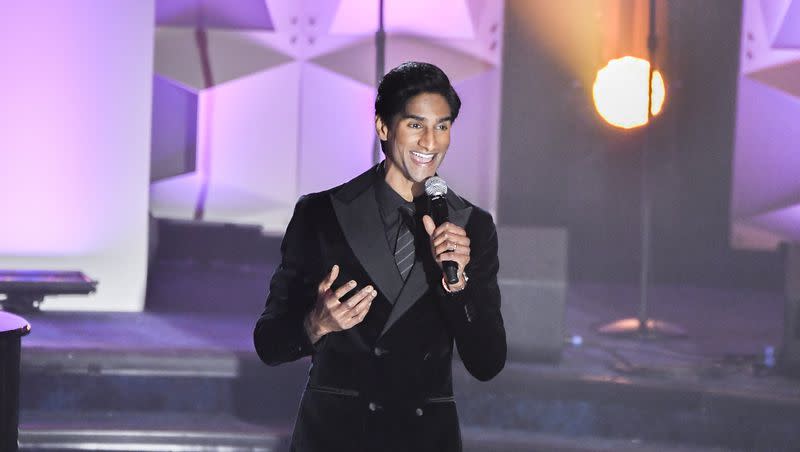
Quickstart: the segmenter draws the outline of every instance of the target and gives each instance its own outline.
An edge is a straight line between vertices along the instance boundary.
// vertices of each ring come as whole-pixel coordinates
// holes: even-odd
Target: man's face
[[[450,143],[451,111],[446,99],[438,93],[422,93],[413,97],[408,101],[404,111],[395,117],[390,125],[385,124],[380,118],[376,118],[376,126],[379,138],[385,142],[386,162],[386,181],[396,190],[403,187],[411,188],[415,183],[422,183],[429,177],[434,175],[443,160]]]

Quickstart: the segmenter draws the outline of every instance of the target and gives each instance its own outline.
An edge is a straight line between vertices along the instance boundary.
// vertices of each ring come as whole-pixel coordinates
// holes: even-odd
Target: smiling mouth
[[[432,162],[433,158],[434,158],[435,154],[431,153],[425,153],[415,152],[411,151],[412,159],[415,163],[423,165]]]

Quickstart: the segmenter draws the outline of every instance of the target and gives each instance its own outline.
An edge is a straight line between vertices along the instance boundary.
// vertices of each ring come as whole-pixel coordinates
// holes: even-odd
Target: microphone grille
[[[447,184],[443,178],[436,176],[432,176],[425,181],[425,190],[427,195],[432,197],[435,196],[442,196],[446,194],[448,190]]]

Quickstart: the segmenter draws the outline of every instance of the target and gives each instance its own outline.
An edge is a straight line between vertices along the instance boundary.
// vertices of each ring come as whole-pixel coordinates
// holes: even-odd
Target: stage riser
[[[459,403],[462,423],[469,425],[490,425],[495,428],[532,431],[572,437],[590,436],[608,438],[634,438],[652,442],[666,442],[735,449],[781,451],[793,451],[800,438],[797,428],[800,412],[796,409],[775,410],[772,406],[755,409],[748,407],[736,407],[732,409],[724,403],[702,402],[692,408],[651,405],[644,400],[635,405],[604,403],[595,400],[545,399],[521,399],[517,396],[501,395],[488,395],[481,399],[462,399]]]
[[[269,368],[254,360],[241,363],[238,375],[230,377],[174,376],[150,376],[63,374],[32,372],[23,368],[20,400],[22,411],[106,411],[115,412],[138,411],[146,412],[225,413],[244,419],[265,423],[273,422],[290,423],[295,416],[301,391],[306,381],[308,362],[303,361],[276,368]],[[158,369],[139,369],[143,373]]]
[[[224,262],[209,263],[191,260],[181,261],[159,261],[150,265],[149,270],[146,309],[153,312],[177,312],[239,314],[251,315],[254,320],[263,311],[268,290],[269,281],[277,265],[265,264],[253,265]]]
[[[534,362],[538,361],[555,362],[560,359],[565,337],[564,323],[567,292],[567,262],[568,242],[566,230],[561,228],[543,228],[500,226],[498,230],[500,269],[498,281],[502,297],[502,312],[506,329],[509,360],[517,362]]]
[[[561,357],[565,334],[564,327],[566,283],[559,282],[506,280],[501,279],[499,283],[502,299],[502,314],[507,333],[508,360],[515,362],[557,362]]]
[[[697,391],[677,388],[649,387],[622,382],[561,378],[556,379],[516,366],[510,366],[493,382],[481,383],[469,377],[460,364],[456,364],[454,377],[459,411],[462,425],[563,435],[567,437],[594,437],[654,441],[736,449],[785,451],[792,450],[789,445],[800,444],[800,405],[780,401],[739,397],[707,391]],[[238,419],[261,425],[291,425],[307,372],[307,361],[270,369],[253,361],[242,364],[242,374],[230,378],[150,377],[32,374],[24,373],[22,392],[23,419],[27,410],[54,411],[122,411],[206,413],[227,413]]]
[[[649,441],[685,444],[739,450],[795,451],[800,441],[800,404],[783,401],[768,397],[762,398],[717,392],[712,389],[703,390],[664,386],[642,385],[629,381],[597,380],[577,378],[554,377],[522,371],[520,366],[513,366],[487,384],[469,379],[463,371],[457,374],[458,407],[462,424],[554,434],[570,437],[635,438]]]
[[[215,412],[228,412],[233,411],[234,383],[231,379],[132,377],[122,376],[113,377],[80,375],[24,375],[21,390],[21,406],[23,410],[112,410]]]
[[[280,245],[282,237],[264,236],[259,226],[160,219],[156,222],[151,246],[154,250],[149,264],[146,309],[150,311],[167,312],[217,312],[226,314],[239,313],[256,316],[263,310],[270,278],[280,261]]]
[[[231,263],[272,264],[279,262],[279,248],[282,237],[264,236],[259,226],[251,225],[159,219],[156,225],[157,229],[152,238],[155,242],[155,259],[161,261],[184,260],[188,259],[203,262],[223,261]]]

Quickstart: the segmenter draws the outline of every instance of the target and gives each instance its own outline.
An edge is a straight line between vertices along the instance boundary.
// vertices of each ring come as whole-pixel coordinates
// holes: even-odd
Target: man
[[[292,443],[293,451],[461,451],[461,437],[453,394],[451,365],[454,341],[466,369],[479,380],[491,380],[505,365],[506,345],[497,280],[497,236],[491,215],[449,191],[446,197],[450,221],[436,226],[427,212],[424,182],[436,172],[449,148],[451,126],[460,110],[460,101],[447,76],[433,64],[410,62],[393,69],[381,80],[375,105],[375,126],[386,160],[340,187],[302,197],[297,204],[282,244],[282,263],[273,276],[266,307],[254,330],[254,343],[261,360],[272,366],[311,354],[312,364],[294,428]],[[442,274],[442,262],[448,260],[458,263],[458,283],[448,285]]]

